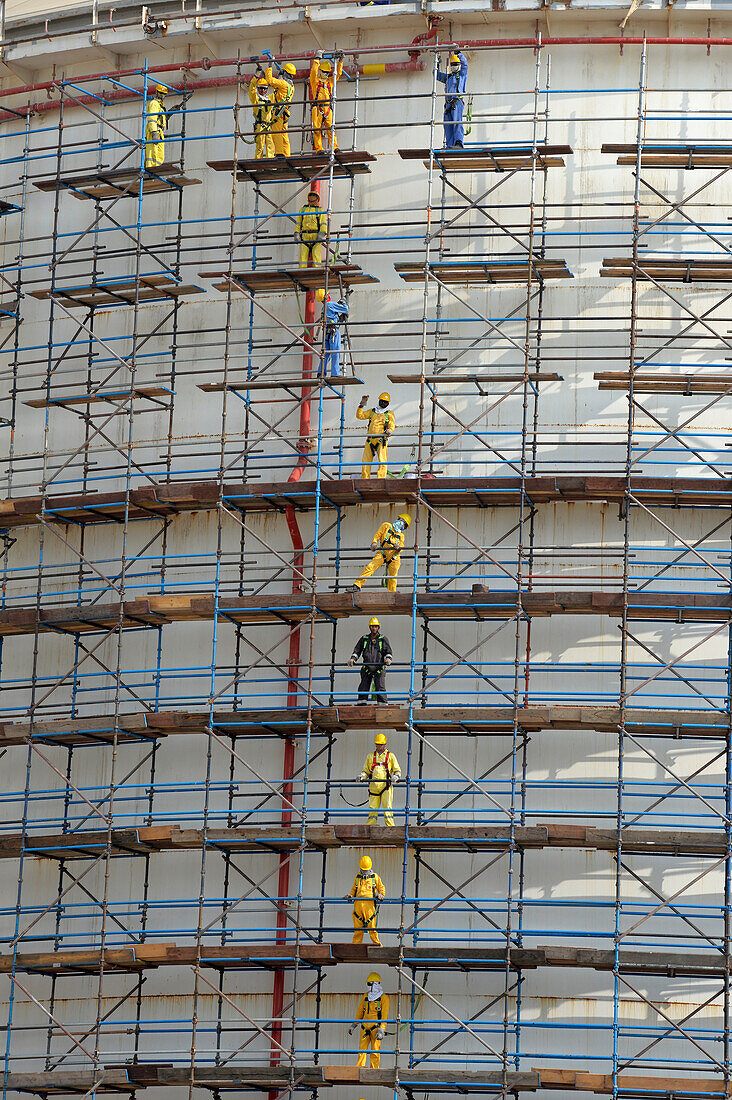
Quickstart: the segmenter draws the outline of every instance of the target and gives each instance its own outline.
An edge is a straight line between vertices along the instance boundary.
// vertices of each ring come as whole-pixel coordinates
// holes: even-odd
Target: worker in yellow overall
[[[311,190],[308,194],[306,202],[300,210],[297,219],[296,239],[299,243],[299,266],[322,266],[322,248],[327,236],[327,215],[320,207],[320,194],[315,190]]]
[[[253,76],[249,84],[248,92],[253,114],[254,123],[253,127],[255,138],[255,159],[268,159],[274,157],[274,143],[272,133],[275,109],[274,100],[274,94],[264,74]]]
[[[359,863],[359,870],[355,877],[351,892],[345,896],[346,900],[354,899],[353,916],[354,933],[351,943],[358,944],[363,942],[364,931],[368,929],[371,941],[375,946],[381,946],[377,931],[378,911],[377,904],[385,899],[385,887],[378,874],[372,871],[372,859],[367,855],[362,857]]]
[[[336,54],[338,62],[334,73],[331,60],[323,59],[322,51],[318,51],[311,64],[309,80],[311,99],[311,116],[314,151],[318,153],[323,151],[323,136],[325,135],[326,144],[334,150],[339,149],[333,126],[333,103],[335,87],[343,72],[342,54]]]
[[[281,77],[275,77],[271,67],[267,67],[265,71],[265,78],[268,84],[274,91],[275,102],[272,129],[275,157],[287,157],[291,155],[288,127],[290,116],[290,108],[294,95],[294,79],[296,72],[296,68],[292,63],[288,62],[281,67]]]
[[[159,167],[164,163],[165,151],[165,138],[168,122],[165,104],[165,98],[170,89],[165,85],[157,84],[153,98],[149,99],[146,106],[145,144],[145,168],[152,168]]]
[[[393,523],[384,522],[378,529],[371,544],[371,549],[374,553],[374,557],[364,568],[359,578],[350,586],[350,590],[360,590],[364,580],[373,575],[381,566],[386,565],[388,576],[386,588],[390,592],[396,592],[397,578],[401,563],[400,556],[405,540],[404,533],[411,523],[411,517],[405,513],[400,515]]]
[[[393,806],[393,787],[401,778],[401,770],[395,755],[386,748],[387,738],[384,733],[376,733],[375,738],[375,746],[373,751],[367,755],[363,769],[358,778],[358,782],[369,782],[369,812],[366,825],[376,825],[379,808],[383,809],[385,826],[394,827]]]
[[[389,409],[390,396],[387,391],[379,395],[377,408],[365,408],[369,395],[363,395],[356,411],[356,419],[361,420],[368,420],[368,430],[362,458],[362,479],[371,479],[371,466],[375,456],[378,461],[377,478],[382,479],[387,477],[388,441],[395,429],[395,417],[393,411]]]
[[[363,996],[358,1008],[355,1021],[348,1030],[351,1035],[360,1022],[359,1054],[357,1060],[357,1067],[366,1067],[367,1053],[370,1047],[370,1069],[378,1069],[380,1065],[380,1052],[381,1043],[386,1034],[385,1026],[388,1021],[389,1007],[389,997],[383,991],[380,974],[372,971],[367,978],[367,991]]]

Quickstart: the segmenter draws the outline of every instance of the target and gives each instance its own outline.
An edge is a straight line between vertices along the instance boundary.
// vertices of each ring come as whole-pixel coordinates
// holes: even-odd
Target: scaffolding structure
[[[618,87],[593,88],[619,136],[600,153],[625,190],[611,200],[562,185],[576,155],[567,124],[580,118],[540,38],[511,89],[474,91],[466,149],[442,149],[441,40],[434,25],[402,62],[423,81],[397,93],[350,51],[332,108],[342,149],[311,153],[306,98],[293,109],[291,158],[255,161],[247,93],[252,61],[232,59],[228,98],[206,103],[168,76],[176,103],[163,166],[145,168],[145,105],[157,77],[148,69],[54,81],[57,117],[17,109],[5,132],[22,151],[0,210],[7,224],[2,267],[8,449],[0,620],[1,753],[13,781],[2,792],[0,974],[8,989],[2,1097],[119,1094],[176,1088],[178,1095],[377,1088],[408,1093],[574,1091],[626,1097],[724,1097],[730,1093],[730,908],[732,889],[732,558],[727,413],[731,266],[725,210],[732,144],[668,137],[730,116],[709,106],[710,88],[653,90],[653,46],[637,45],[637,113],[618,115]],[[373,388],[374,367],[400,403],[387,480],[361,478],[362,431],[352,426],[355,388]],[[373,731],[387,731],[403,766],[393,827],[367,825],[362,786],[348,772]],[[346,1034],[367,969],[380,968],[394,1008],[379,1068],[357,1068]],[[403,641],[389,674],[389,704],[357,699],[351,644],[373,613]],[[370,530],[404,508],[413,516],[397,590],[350,588],[367,559]],[[343,896],[365,850],[388,886],[378,920],[383,946],[351,944],[351,903]],[[374,186],[381,119],[397,102],[405,112],[392,162],[406,173],[401,206],[384,207]],[[323,377],[324,333],[314,291],[321,288],[351,303],[340,378]],[[322,269],[294,264],[297,211],[315,186],[328,220]],[[594,414],[559,415],[571,379],[590,380]],[[608,296],[584,313],[575,300],[587,264]],[[207,183],[231,179],[229,211],[206,205]],[[299,90],[311,55],[297,55]]]

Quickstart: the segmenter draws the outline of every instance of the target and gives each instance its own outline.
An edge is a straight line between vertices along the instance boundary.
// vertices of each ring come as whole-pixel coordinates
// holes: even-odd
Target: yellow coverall
[[[401,778],[401,770],[395,755],[385,748],[376,749],[367,755],[361,777],[364,781],[369,779],[369,814],[367,818],[367,825],[376,825],[379,807],[384,810],[384,820],[386,826],[394,826],[393,809],[393,787],[391,782],[387,783],[387,777]]]
[[[158,167],[164,163],[165,147],[165,132],[167,128],[167,117],[163,101],[156,95],[148,101],[146,110],[145,145],[145,168],[151,168]]]
[[[385,895],[384,883],[376,873],[371,872],[365,876],[357,873],[349,896],[354,898],[353,917],[354,933],[352,943],[359,944],[363,942],[364,931],[368,929],[372,943],[381,947],[376,924],[376,913],[375,894]]]
[[[265,71],[265,77],[269,85],[274,89],[275,99],[274,120],[272,126],[272,132],[274,147],[274,154],[278,156],[289,157],[291,153],[288,131],[288,126],[290,115],[290,107],[294,94],[294,84],[286,79],[273,76],[273,69],[269,66]]]
[[[275,109],[274,102],[263,97],[258,89],[258,79],[255,75],[250,81],[248,90],[249,98],[253,110],[255,142],[255,159],[267,159],[274,157],[274,143],[272,135],[272,128]]]
[[[385,522],[378,529],[373,540],[378,546],[373,558],[365,567],[360,576],[354,583],[356,587],[360,589],[364,580],[373,575],[372,574],[386,562],[388,575],[387,588],[388,592],[395,592],[397,587],[397,578],[400,567],[400,552],[404,545],[405,537],[404,532],[397,533],[390,522]]]
[[[314,149],[315,153],[323,151],[323,135],[325,135],[326,144],[336,150],[338,149],[337,139],[333,129],[333,110],[332,103],[335,84],[342,74],[343,68],[343,60],[338,60],[335,72],[331,71],[328,75],[320,76],[320,62],[319,58],[314,58],[311,65],[309,81],[312,105],[311,110]]]
[[[300,243],[299,262],[299,267],[308,267],[308,258],[312,255],[312,266],[322,266],[322,246],[327,234],[327,214],[318,207],[306,203],[300,210],[297,221],[297,232]]]
[[[366,994],[362,998],[356,1016],[356,1021],[362,1021],[360,1031],[359,1048],[360,1052],[357,1059],[357,1067],[366,1067],[367,1052],[371,1047],[370,1060],[370,1068],[378,1069],[380,1065],[380,1049],[382,1040],[376,1037],[377,1029],[385,1027],[388,1020],[389,1006],[389,996],[383,993],[381,997],[373,1001],[369,1001]]]
[[[371,466],[375,456],[378,461],[377,478],[382,479],[387,477],[387,462],[388,442],[385,433],[395,431],[395,416],[391,410],[367,409],[359,406],[356,411],[356,418],[360,420],[369,420],[368,433],[362,457],[362,479],[371,479]]]

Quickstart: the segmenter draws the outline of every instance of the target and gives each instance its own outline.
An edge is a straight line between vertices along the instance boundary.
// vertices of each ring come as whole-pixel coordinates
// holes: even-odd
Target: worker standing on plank
[[[393,808],[393,787],[401,778],[401,769],[395,756],[387,748],[387,736],[383,733],[376,733],[375,738],[375,746],[373,751],[367,755],[363,770],[357,779],[361,782],[369,781],[369,812],[366,825],[376,825],[379,808],[383,809],[385,826],[394,827]]]
[[[351,586],[351,590],[360,590],[364,580],[371,576],[381,565],[386,565],[388,576],[386,588],[390,592],[396,592],[397,578],[401,563],[400,556],[405,540],[404,533],[411,523],[411,517],[405,513],[400,515],[393,523],[384,522],[378,529],[371,544],[371,549],[374,553],[372,560],[366,565],[357,581]]]
[[[299,267],[322,266],[322,250],[327,234],[327,215],[320,207],[320,196],[317,190],[311,190],[308,194],[306,202],[300,210],[297,219],[296,239],[299,243]]]
[[[274,103],[274,94],[264,74],[254,75],[249,84],[248,92],[253,114],[253,129],[255,137],[255,159],[268,159],[274,157],[274,143],[272,135],[275,108]]]
[[[368,929],[372,943],[377,946],[381,946],[377,931],[378,905],[385,898],[385,887],[378,874],[372,871],[372,858],[365,854],[361,859],[351,892],[344,897],[348,900],[354,899],[353,916],[354,931],[352,943],[359,944],[363,941],[364,931]]]
[[[358,1008],[355,1021],[348,1030],[351,1035],[360,1022],[359,1054],[357,1061],[357,1067],[366,1067],[367,1053],[370,1047],[370,1069],[378,1069],[380,1065],[380,1052],[381,1043],[386,1034],[385,1026],[388,1021],[389,1005],[389,998],[383,991],[380,974],[373,972],[367,977],[367,991],[363,996]]]
[[[377,478],[382,479],[387,477],[387,467],[388,441],[395,429],[395,417],[393,411],[389,409],[390,397],[389,392],[384,392],[379,395],[377,408],[366,409],[368,395],[363,395],[356,411],[356,419],[361,420],[368,420],[368,432],[362,459],[362,479],[371,479],[371,466],[375,456],[378,461]]]
[[[281,67],[279,77],[274,76],[271,65],[265,69],[265,78],[268,84],[274,91],[275,100],[272,130],[275,157],[289,157],[291,153],[288,130],[291,105],[294,95],[294,79],[296,72],[296,68],[292,63],[288,62]]]
[[[152,168],[159,167],[164,163],[165,151],[165,134],[167,129],[168,121],[165,104],[165,98],[170,90],[166,85],[157,84],[154,96],[148,100],[146,108],[145,144],[145,168]]]
[[[437,80],[445,85],[445,96],[443,112],[444,140],[444,148],[464,148],[464,96],[467,87],[468,65],[466,57],[462,51],[450,56],[447,73],[438,69]]]
[[[334,73],[331,60],[323,59],[323,52],[319,50],[311,64],[309,81],[311,98],[311,115],[314,151],[318,153],[323,151],[323,136],[325,136],[326,144],[334,150],[338,151],[338,144],[333,127],[333,103],[336,84],[343,71],[343,53],[336,53],[337,65]]]
[[[318,376],[336,378],[341,376],[340,361],[342,346],[342,340],[340,326],[347,320],[349,313],[349,307],[347,301],[342,298],[337,302],[333,302],[323,289],[317,289],[316,296],[318,302],[324,303],[323,319],[324,329],[324,357],[318,372]]]
[[[380,619],[373,617],[369,623],[369,634],[362,636],[357,642],[348,663],[353,667],[359,660],[363,660],[358,695],[358,703],[366,703],[372,686],[378,702],[386,704],[385,669],[392,663],[392,649],[388,639],[380,633]]]

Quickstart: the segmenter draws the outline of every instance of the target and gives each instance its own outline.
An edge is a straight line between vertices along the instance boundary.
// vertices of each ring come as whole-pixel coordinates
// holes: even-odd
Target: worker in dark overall
[[[444,142],[445,148],[463,148],[465,135],[464,122],[464,97],[467,87],[468,63],[463,51],[450,55],[447,73],[438,69],[437,80],[445,86],[445,96],[443,112]]]
[[[366,703],[372,686],[378,703],[387,703],[385,684],[385,669],[392,663],[392,649],[388,639],[380,633],[380,619],[373,617],[369,623],[369,633],[358,640],[349,661],[349,666],[354,666],[359,660],[363,660],[358,695],[359,703]]]

